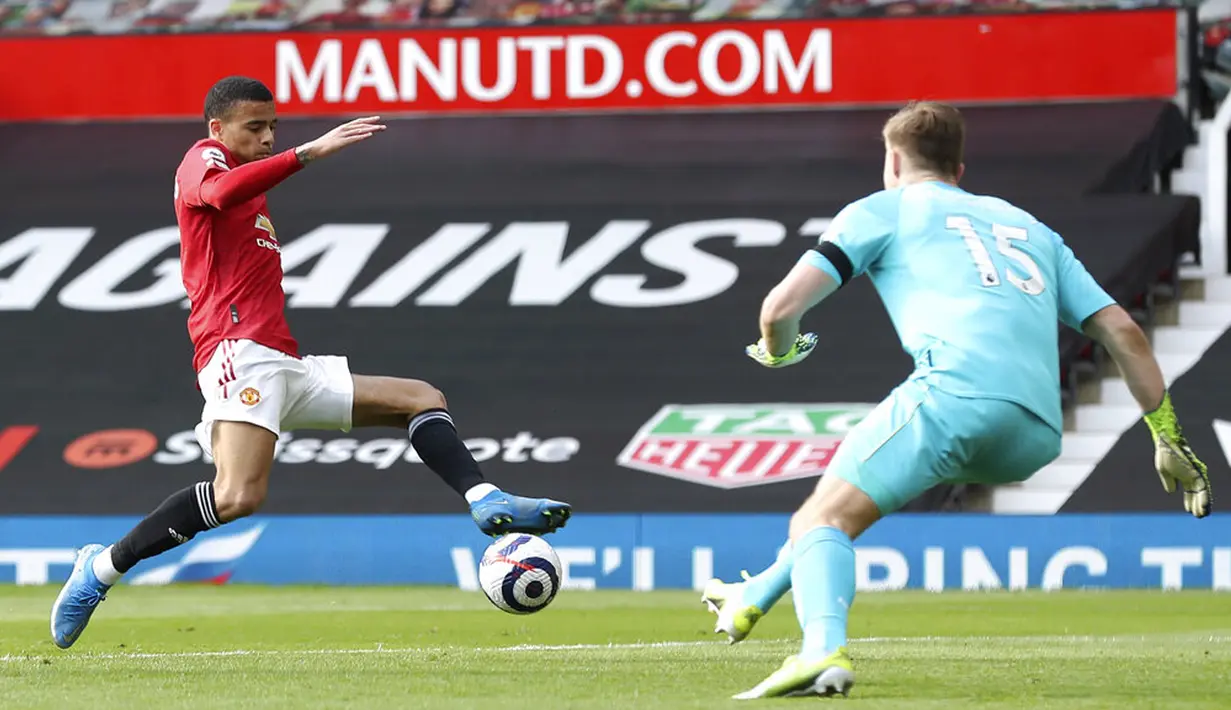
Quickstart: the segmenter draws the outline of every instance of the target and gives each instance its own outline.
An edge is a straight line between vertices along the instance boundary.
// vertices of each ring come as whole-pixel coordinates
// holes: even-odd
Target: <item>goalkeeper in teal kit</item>
[[[1107,348],[1143,411],[1156,447],[1155,466],[1168,493],[1181,488],[1186,510],[1200,519],[1210,512],[1211,496],[1206,467],[1190,450],[1179,428],[1162,375],[1144,333],[1087,272],[1056,232],[1002,199],[968,193],[957,186],[963,171],[964,122],[957,109],[940,103],[912,103],[885,124],[885,189],[845,207],[818,243],[764,299],[760,320],[762,339],[747,348],[747,355],[768,368],[798,364],[816,347],[817,336],[798,332],[802,315],[856,276],[867,274],[880,295],[906,351],[915,359],[915,370],[848,435],[812,494],[790,520],[789,540],[775,563],[762,573],[735,584],[711,580],[702,598],[718,616],[717,629],[736,642],[746,637],[759,618],[790,589],[803,633],[803,649],[763,682],[736,698],[846,694],[856,679],[846,648],[846,616],[855,594],[855,554],[852,541],[877,521],[936,485],[963,482],[998,484],[1025,480],[1060,454],[1062,426],[1057,320],[1090,336]]]

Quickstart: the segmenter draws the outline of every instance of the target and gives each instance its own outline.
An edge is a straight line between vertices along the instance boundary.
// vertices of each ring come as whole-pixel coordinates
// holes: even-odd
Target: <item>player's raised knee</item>
[[[404,413],[412,417],[422,412],[435,409],[447,409],[447,400],[441,391],[429,383],[418,380],[404,380],[405,388],[400,403]]]
[[[448,405],[443,393],[431,384],[421,380],[376,376],[354,375],[355,388],[352,420],[354,426],[405,426],[417,415],[427,411],[447,409]]]
[[[215,487],[215,504],[220,522],[224,523],[255,514],[263,504],[266,496],[266,490],[261,487],[247,486]]]

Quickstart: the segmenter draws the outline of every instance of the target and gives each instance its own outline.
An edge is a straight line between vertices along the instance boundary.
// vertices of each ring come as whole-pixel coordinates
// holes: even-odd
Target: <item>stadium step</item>
[[[1156,352],[1156,358],[1167,382],[1172,382],[1193,366],[1200,358],[1204,351],[1194,351],[1185,353],[1168,353]]]
[[[1155,352],[1160,355],[1202,353],[1210,347],[1224,332],[1221,327],[1195,326],[1190,327],[1182,326],[1162,326],[1153,329],[1152,342]]]
[[[1199,144],[1204,145],[1208,143],[1209,136],[1213,129],[1213,120],[1209,119],[1202,119],[1197,122],[1195,128],[1197,132],[1198,140]],[[1212,7],[1215,3],[1212,2],[1207,4],[1207,8],[1203,8],[1203,11],[1209,7]]]
[[[1190,171],[1189,166],[1190,161],[1197,162],[1186,153],[1185,158],[1185,169],[1173,173],[1171,187],[1173,193],[1199,195],[1204,188],[1206,178],[1204,165]],[[1202,151],[1196,151],[1194,155],[1202,155]]]
[[[1101,405],[1082,405],[1077,407],[1075,414],[1075,432],[1083,434],[1112,434],[1118,437],[1121,433],[1134,424],[1141,416],[1141,409],[1135,405],[1131,406]]]
[[[1231,304],[1231,278],[1208,278],[1204,280],[1204,300],[1208,303],[1214,302]]]
[[[1101,382],[1101,388],[1100,403],[1107,406],[1127,407],[1136,405],[1136,401],[1132,395],[1125,381],[1118,379],[1109,379]]]
[[[1184,326],[1219,327],[1226,328],[1231,322],[1231,304],[1208,300],[1203,302],[1187,301],[1179,302],[1179,325]]]
[[[1084,433],[1073,432],[1063,434],[1062,447],[1058,462],[1097,462],[1114,443],[1118,437],[1108,433]]]
[[[991,509],[999,514],[1032,515],[1044,515],[1056,513],[1067,500],[1070,494],[1065,490],[1030,490],[1015,486],[999,486],[991,491]]]
[[[1041,469],[1032,477],[1020,485],[1022,490],[1061,490],[1068,491],[1073,490],[1085,481],[1098,461],[1082,463],[1068,463],[1058,460]]]
[[[1204,268],[1198,264],[1194,263],[1182,264],[1179,269],[1179,275],[1182,280],[1197,280],[1203,282],[1206,277]]]

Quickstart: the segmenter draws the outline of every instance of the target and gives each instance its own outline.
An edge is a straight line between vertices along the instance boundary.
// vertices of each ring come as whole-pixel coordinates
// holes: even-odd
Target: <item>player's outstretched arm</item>
[[[800,334],[800,321],[805,313],[838,288],[839,283],[826,271],[801,259],[780,283],[772,289],[763,301],[759,319],[761,339],[745,349],[748,356],[767,367],[783,367],[802,361],[812,350],[818,341],[814,333]]]
[[[211,173],[200,185],[200,202],[220,210],[224,210],[252,199],[270,190],[312,161],[333,154],[344,148],[364,140],[386,128],[379,121],[379,117],[367,117],[354,120],[337,127],[315,140],[266,159],[254,161],[227,171]]]
[[[254,161],[226,171],[212,172],[201,182],[198,195],[200,203],[222,211],[245,202],[265,193],[302,168],[302,164],[290,150],[266,159]],[[190,205],[196,202],[191,196],[187,198]]]
[[[1083,332],[1103,345],[1116,363],[1132,394],[1141,407],[1155,445],[1155,466],[1165,490],[1170,493],[1179,485],[1184,491],[1185,509],[1200,519],[1210,513],[1212,499],[1207,467],[1192,451],[1183,435],[1167,391],[1164,378],[1146,335],[1123,308],[1114,304],[1097,312],[1083,323]]]

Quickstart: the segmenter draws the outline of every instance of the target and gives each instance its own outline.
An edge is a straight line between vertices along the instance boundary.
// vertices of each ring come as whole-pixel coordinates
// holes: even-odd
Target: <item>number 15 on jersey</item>
[[[1005,280],[1027,295],[1039,295],[1046,289],[1039,267],[1029,255],[1015,246],[1014,241],[1026,242],[1030,233],[1024,228],[992,224],[992,235],[996,240],[998,252],[1017,263],[1028,277],[1022,278],[1010,268],[1005,269]],[[985,287],[998,287],[1002,284],[999,272],[981,236],[966,216],[949,216],[946,220],[946,228],[959,232],[980,274],[981,284]]]

